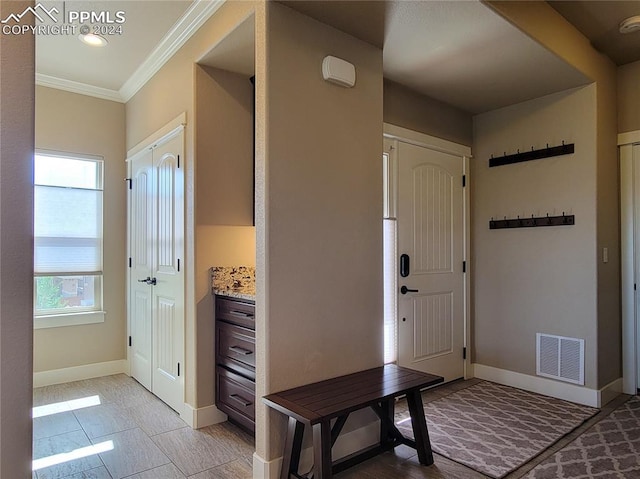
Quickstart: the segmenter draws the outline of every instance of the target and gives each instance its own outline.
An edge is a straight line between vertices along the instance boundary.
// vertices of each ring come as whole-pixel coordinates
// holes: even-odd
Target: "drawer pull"
[[[236,353],[244,355],[251,355],[252,353],[253,352],[249,350],[238,346],[231,346],[227,349]]]
[[[241,312],[243,311],[230,310],[229,313],[233,315],[242,317],[247,318],[253,318],[254,316],[253,314],[249,313]]]
[[[251,405],[252,403],[247,401],[237,394],[231,394],[230,397],[239,403],[244,407],[247,407]]]

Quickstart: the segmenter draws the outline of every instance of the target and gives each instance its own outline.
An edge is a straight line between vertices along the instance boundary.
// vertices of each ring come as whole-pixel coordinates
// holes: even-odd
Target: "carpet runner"
[[[575,440],[532,470],[525,478],[530,479],[590,479],[594,478],[619,479],[640,478],[640,398],[634,396]]]
[[[543,451],[597,413],[597,409],[489,382],[483,381],[424,405],[432,447],[435,452],[493,478],[500,479]],[[412,437],[411,424],[407,414],[402,413],[396,420],[397,426],[406,435]]]

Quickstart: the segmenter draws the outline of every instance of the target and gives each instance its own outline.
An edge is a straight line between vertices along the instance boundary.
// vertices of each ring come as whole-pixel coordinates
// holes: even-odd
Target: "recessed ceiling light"
[[[629,33],[640,30],[640,15],[636,15],[628,18],[622,21],[619,26],[619,31],[624,34]]]
[[[106,45],[108,43],[105,38],[99,35],[91,33],[86,34],[80,34],[79,39],[84,43],[91,46],[101,47]]]

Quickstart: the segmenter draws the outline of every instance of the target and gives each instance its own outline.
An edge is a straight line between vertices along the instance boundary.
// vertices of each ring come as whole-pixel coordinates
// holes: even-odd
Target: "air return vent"
[[[584,385],[584,340],[537,333],[536,338],[537,375],[577,384]]]

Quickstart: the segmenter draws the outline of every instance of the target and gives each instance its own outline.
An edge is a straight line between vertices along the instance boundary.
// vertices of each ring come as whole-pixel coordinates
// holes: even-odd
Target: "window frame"
[[[104,190],[105,176],[105,162],[103,157],[94,155],[73,153],[55,150],[38,149],[34,150],[34,177],[32,182],[35,196],[35,186],[46,186],[66,188],[81,190],[87,188],[37,184],[35,178],[35,156],[69,159],[94,162],[98,165],[96,181],[96,188],[90,188],[91,190],[100,191],[102,195],[100,203],[100,260],[102,267],[100,271],[90,272],[81,272],[67,271],[44,273],[34,273],[33,315],[34,321],[34,329],[38,329],[100,323],[105,321],[106,312],[104,310]],[[64,277],[67,276],[94,276],[98,284],[94,286],[94,297],[95,307],[73,307],[71,311],[64,308],[52,308],[42,312],[36,312],[36,301],[37,293],[36,280],[40,277]],[[35,214],[34,216],[34,230],[35,228]],[[34,263],[35,261],[35,249],[34,251]]]

